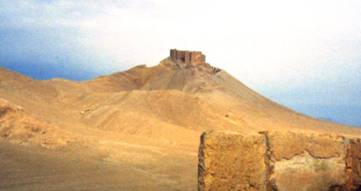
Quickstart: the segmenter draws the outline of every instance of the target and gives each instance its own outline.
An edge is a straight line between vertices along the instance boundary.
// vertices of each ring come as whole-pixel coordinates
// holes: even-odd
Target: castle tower
[[[186,51],[174,49],[171,49],[170,52],[170,57],[172,61],[177,62],[182,62],[188,64],[202,64],[206,63],[206,59],[205,55],[201,54],[203,53],[199,51]]]

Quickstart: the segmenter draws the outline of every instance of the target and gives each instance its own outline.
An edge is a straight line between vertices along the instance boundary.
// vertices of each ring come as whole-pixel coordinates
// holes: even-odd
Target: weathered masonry
[[[199,182],[198,187],[200,191],[227,191],[231,190],[238,191],[351,191],[360,190],[361,180],[361,143],[360,139],[348,138],[334,134],[283,132],[265,132],[257,134],[243,134],[231,132],[207,132],[202,135],[199,153],[199,172],[198,176]]]
[[[172,61],[179,61],[188,64],[205,64],[206,62],[206,58],[204,54],[201,53],[203,52],[197,51],[183,51],[175,49],[171,49],[170,52],[170,57]]]

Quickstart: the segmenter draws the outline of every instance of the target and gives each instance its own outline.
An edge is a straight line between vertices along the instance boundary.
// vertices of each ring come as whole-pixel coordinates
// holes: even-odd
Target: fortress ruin
[[[212,131],[202,134],[199,152],[198,185],[198,191],[227,191],[231,190],[238,191],[344,191],[361,191],[361,140],[358,138],[352,138],[339,135],[323,133],[309,132],[274,131],[270,132],[266,131],[262,132],[250,134],[235,132]]]
[[[171,49],[170,52],[170,56],[171,60],[177,62],[175,61],[182,62],[188,64],[202,64],[206,63],[206,58],[204,54],[201,53],[203,52],[197,51],[184,51],[175,49]]]

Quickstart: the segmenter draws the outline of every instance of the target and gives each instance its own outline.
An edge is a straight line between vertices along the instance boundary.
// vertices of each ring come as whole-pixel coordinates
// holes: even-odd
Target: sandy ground
[[[123,146],[112,147],[116,150],[121,150],[120,152],[112,151],[110,155],[88,149],[74,146],[66,149],[56,150],[50,150],[42,148],[22,146],[6,143],[2,141],[0,144],[0,190],[89,190],[195,190],[197,182],[195,178],[197,173],[197,164],[196,157],[189,154],[180,153],[160,152],[156,150],[140,148],[136,149]]]
[[[224,71],[214,72],[209,65],[187,66],[165,59],[159,65],[152,67],[139,66],[126,71],[83,82],[76,82],[60,79],[38,81],[0,68],[0,190],[197,190],[197,156],[200,133],[209,130],[222,130],[252,133],[264,130],[272,130],[313,131],[360,136],[360,130],[311,118],[295,112],[269,100],[253,91]]]

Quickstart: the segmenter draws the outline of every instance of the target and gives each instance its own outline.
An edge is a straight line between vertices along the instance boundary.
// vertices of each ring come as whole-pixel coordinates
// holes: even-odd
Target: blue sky
[[[87,0],[72,1],[68,0],[16,0],[12,1],[0,0],[0,65],[40,79],[59,77],[76,80],[84,80],[100,75],[120,71],[139,64],[155,65],[163,58],[167,56],[170,48],[201,50],[207,55],[207,59],[211,64],[224,69],[249,86],[266,96],[301,112],[317,117],[354,125],[361,126],[361,21],[361,2],[357,0],[304,0],[300,1],[278,0],[269,1],[265,0],[246,1],[238,0],[211,1],[201,0],[196,1],[186,0],[101,0],[97,1]]]

